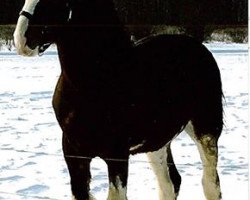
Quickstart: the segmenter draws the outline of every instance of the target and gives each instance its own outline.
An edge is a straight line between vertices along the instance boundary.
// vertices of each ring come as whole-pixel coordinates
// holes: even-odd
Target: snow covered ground
[[[0,200],[32,200],[43,199],[68,200],[71,196],[68,171],[62,155],[61,142],[61,131],[56,121],[51,104],[51,99],[60,69],[56,53],[52,50],[42,57],[30,58],[24,58],[5,51],[0,52],[0,172]],[[207,45],[214,55],[221,70],[225,100],[225,125],[223,133],[219,141],[219,172],[224,200],[248,200],[248,194],[248,67],[248,58],[247,45],[233,44],[212,43]],[[181,133],[172,144],[175,161],[182,177],[182,184],[178,200],[204,200],[201,184],[202,167],[197,150],[192,141],[185,133]],[[128,200],[157,200],[157,194],[155,177],[145,155],[131,156],[130,163],[128,190]],[[106,200],[108,185],[106,164],[101,160],[97,158],[92,161],[92,173],[93,179],[91,186],[93,194],[99,199]]]

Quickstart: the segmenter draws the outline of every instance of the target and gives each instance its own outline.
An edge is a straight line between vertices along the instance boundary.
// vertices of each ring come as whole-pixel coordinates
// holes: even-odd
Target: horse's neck
[[[81,13],[74,13],[73,10],[72,19],[69,26],[61,28],[61,32],[57,35],[59,36],[57,45],[62,69],[67,76],[69,80],[77,85],[89,85],[89,87],[95,90],[96,85],[94,80],[99,80],[101,76],[103,81],[110,81],[112,78],[110,74],[120,73],[124,75],[130,65],[126,62],[132,58],[133,47],[129,35],[125,32],[124,28],[116,17],[114,12],[110,16],[106,16],[105,20],[100,23],[96,23],[100,19],[94,19],[94,23],[86,23],[84,17],[81,21]],[[74,20],[74,14],[78,17]],[[104,68],[106,72],[103,72]]]

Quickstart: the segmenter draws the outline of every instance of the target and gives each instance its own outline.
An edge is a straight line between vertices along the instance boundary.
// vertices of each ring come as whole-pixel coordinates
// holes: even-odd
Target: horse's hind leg
[[[201,132],[201,129],[196,127],[192,122],[189,122],[185,129],[185,131],[189,134],[196,144],[198,148],[202,162],[203,166],[203,174],[202,181],[204,193],[206,197],[207,200],[217,200],[221,199],[221,194],[219,177],[217,172],[218,150],[217,144],[219,136],[221,131],[220,130],[216,130],[213,132]]]
[[[158,181],[159,189],[159,199],[162,200],[176,200],[179,192],[181,181],[181,177],[178,172],[174,163],[170,147],[170,141],[168,144],[159,150],[155,152],[151,152],[147,154],[153,170],[156,175]]]

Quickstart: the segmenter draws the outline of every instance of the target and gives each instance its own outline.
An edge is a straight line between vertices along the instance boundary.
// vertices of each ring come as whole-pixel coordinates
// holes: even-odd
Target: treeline
[[[248,0],[114,0],[117,8],[125,23],[130,24],[151,24],[156,25],[160,24],[171,25],[181,25],[185,26],[213,24],[214,25],[247,25],[248,7]],[[7,24],[15,24],[19,12],[23,5],[25,0],[0,0],[0,24],[4,25]]]
[[[150,25],[160,25],[158,24],[177,26],[181,28],[186,33],[193,36],[202,41],[209,37],[213,31],[218,29],[237,28],[247,27],[248,9],[248,0],[149,0],[115,0],[121,19],[127,24],[132,24],[131,31],[139,35],[151,31]]]
[[[126,23],[139,24],[150,24],[185,25],[203,25],[207,24],[220,25],[234,25],[247,24],[248,8],[248,0],[149,0],[115,0],[116,5]]]
[[[212,32],[210,28],[209,31],[204,31],[205,35],[203,41],[209,42],[210,41],[234,42],[239,43],[246,43],[248,40],[248,29],[245,27],[239,27],[237,28],[218,28],[213,30]],[[135,36],[137,40],[143,37],[152,34],[187,34],[187,32],[181,27],[175,26],[157,25],[155,26],[146,27],[140,26],[141,27],[129,26],[128,28],[131,34]],[[14,25],[8,26],[1,26],[0,24],[0,49],[1,51],[2,47],[6,47],[10,50],[12,49],[13,45],[13,34],[15,27]]]
[[[191,35],[201,41],[207,40],[211,39],[212,33],[223,34],[229,35],[229,37],[234,38],[233,41],[243,42],[247,36],[248,6],[248,0],[114,0],[117,9],[122,22],[127,26],[128,30],[137,38],[143,37],[150,34],[169,33],[183,33]],[[19,11],[21,10],[25,0],[0,0],[0,26],[0,39],[8,40],[12,37],[13,27],[6,27],[6,25],[12,25],[16,23]]]
[[[13,24],[15,24],[17,20],[19,13],[21,9],[24,4],[25,0],[0,0],[0,25]]]

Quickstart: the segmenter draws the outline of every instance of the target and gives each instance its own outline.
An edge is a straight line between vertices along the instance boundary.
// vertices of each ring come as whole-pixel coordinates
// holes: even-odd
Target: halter
[[[31,20],[33,16],[33,15],[28,12],[27,12],[23,10],[19,13],[20,16],[24,16],[28,19]]]
[[[45,52],[44,51],[53,43],[44,43],[46,44],[39,45],[38,48],[38,54],[41,55]],[[26,11],[22,10],[19,14],[19,16],[23,16],[27,18],[28,20],[32,20],[33,16],[32,14]],[[72,18],[72,10],[73,9],[69,8],[69,13],[67,21],[68,23]],[[47,26],[44,26],[44,27],[41,34],[42,34],[43,37],[48,31],[47,30]],[[68,7],[70,7],[68,3],[67,6]]]
[[[44,51],[52,44],[50,43],[44,43],[46,44],[39,45],[38,48],[38,54],[39,56],[43,55]],[[26,11],[22,10],[19,14],[20,16],[24,16],[25,17],[29,20],[32,20],[33,16],[32,14]],[[46,31],[47,33],[46,28],[46,27],[45,25],[43,32],[42,30],[42,35],[45,35]]]

